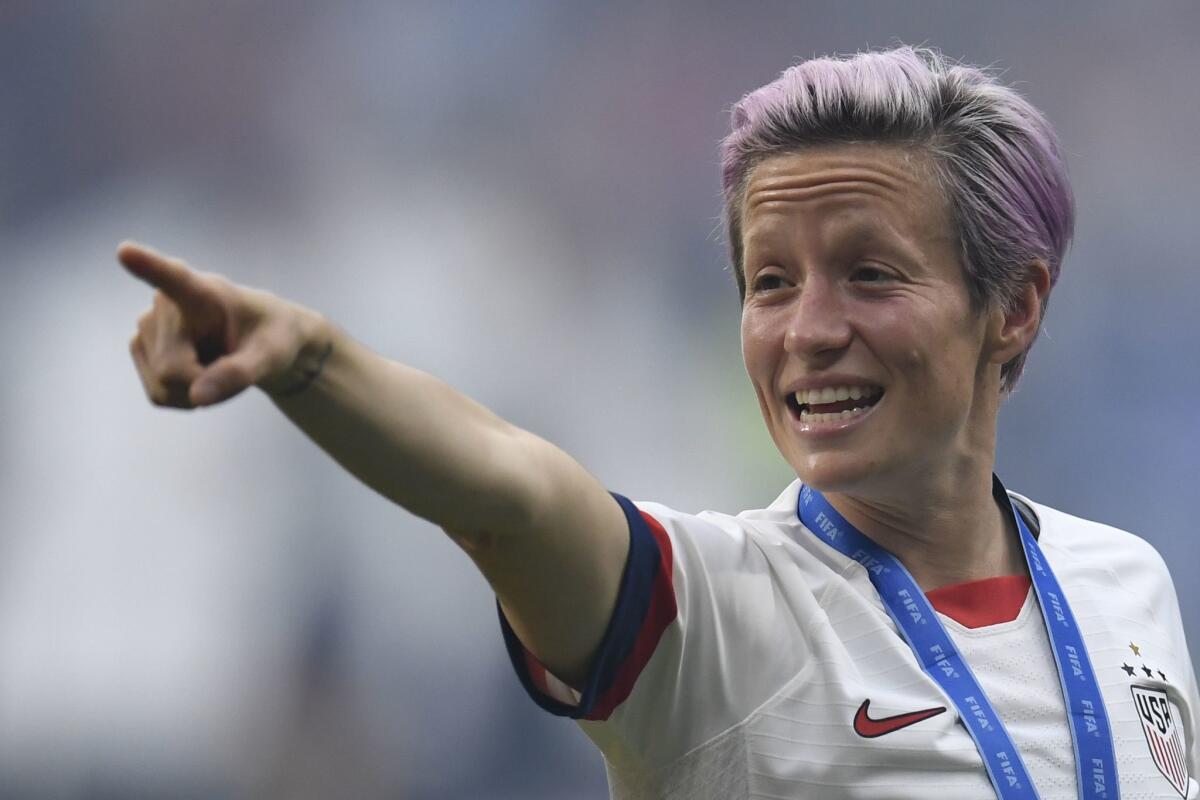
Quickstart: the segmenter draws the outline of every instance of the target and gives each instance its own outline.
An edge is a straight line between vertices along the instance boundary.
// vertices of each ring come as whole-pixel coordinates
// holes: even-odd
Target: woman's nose
[[[787,330],[785,334],[785,350],[795,356],[809,360],[827,358],[829,354],[840,352],[849,346],[852,336],[852,328],[847,317],[844,299],[834,283],[822,277],[810,276],[801,289],[787,318]]]

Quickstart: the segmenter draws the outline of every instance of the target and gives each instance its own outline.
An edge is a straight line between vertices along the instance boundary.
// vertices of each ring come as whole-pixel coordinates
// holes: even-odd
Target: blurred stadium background
[[[1052,119],[1068,151],[1079,205],[1077,238],[1022,385],[1002,413],[999,470],[1011,487],[1066,510],[1140,532],[1173,566],[1194,655],[1200,653],[1200,536],[1195,507],[1200,442],[1196,218],[1200,188],[1200,6],[1194,3],[522,2],[46,2],[0,1],[0,346],[6,375],[0,393],[0,798],[607,798],[600,758],[573,724],[544,715],[525,697],[507,663],[488,587],[447,539],[346,476],[255,392],[203,414],[156,410],[146,403],[125,346],[151,296],[114,263],[117,241],[136,237],[205,268],[318,308],[377,351],[438,374],[507,417],[566,447],[616,491],[690,510],[737,510],[769,502],[792,477],[766,437],[739,360],[737,300],[720,235],[716,150],[732,102],[798,59],[897,43],[932,44],[953,57],[997,67]]]

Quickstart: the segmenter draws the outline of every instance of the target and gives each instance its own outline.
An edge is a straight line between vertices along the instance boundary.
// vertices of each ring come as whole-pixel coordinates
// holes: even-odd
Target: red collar
[[[1025,575],[1009,575],[959,583],[942,587],[926,592],[926,596],[936,611],[951,618],[965,627],[974,629],[1012,621],[1017,618],[1031,588],[1031,578]]]

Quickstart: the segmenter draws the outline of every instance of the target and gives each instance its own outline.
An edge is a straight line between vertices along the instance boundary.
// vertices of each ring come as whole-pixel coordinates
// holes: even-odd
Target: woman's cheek
[[[777,354],[773,352],[777,348],[773,339],[777,338],[772,331],[767,315],[753,309],[748,309],[743,313],[741,329],[741,340],[743,357],[748,374],[756,381],[764,377],[763,371],[769,372]]]

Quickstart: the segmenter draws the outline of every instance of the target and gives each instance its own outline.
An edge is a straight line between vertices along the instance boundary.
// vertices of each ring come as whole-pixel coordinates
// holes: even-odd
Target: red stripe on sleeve
[[[551,695],[546,677],[547,670],[535,656],[523,647],[525,664],[529,677],[538,690],[543,694],[549,696]]]
[[[585,718],[589,720],[606,720],[615,708],[628,697],[637,678],[652,655],[664,631],[677,617],[678,611],[673,584],[673,552],[670,538],[659,522],[644,511],[639,511],[655,539],[658,546],[660,556],[659,567],[656,573],[646,614],[632,649],[617,671],[612,684],[604,694],[597,698],[592,710]]]

